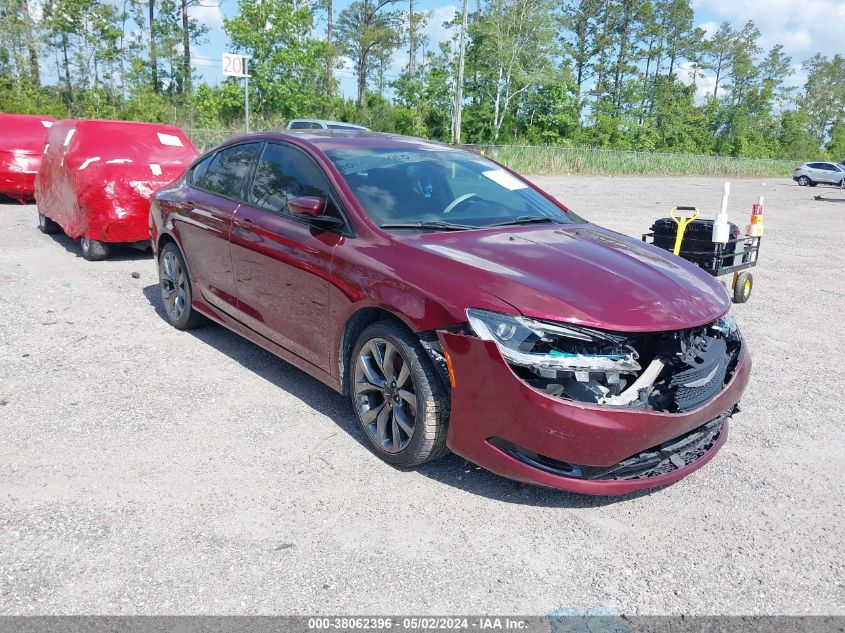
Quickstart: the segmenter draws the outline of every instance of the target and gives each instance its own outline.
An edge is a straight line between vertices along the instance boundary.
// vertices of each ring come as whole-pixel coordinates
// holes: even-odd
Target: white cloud
[[[37,23],[41,21],[43,17],[44,4],[44,0],[31,0],[28,4],[28,9],[32,20]]]
[[[699,28],[703,29],[707,38],[711,38],[717,31],[719,27],[717,23],[712,21],[708,21],[703,23],[699,25],[698,24]]]
[[[801,2],[789,0],[694,0],[693,5],[698,12],[703,11],[732,23],[735,28],[740,28],[748,20],[753,20],[761,32],[761,44],[766,50],[777,44],[782,44],[786,53],[798,62],[803,61],[818,52],[828,56],[842,52],[843,31],[845,31],[845,3],[841,0],[805,0]]]
[[[444,26],[444,24],[453,20],[458,9],[455,4],[450,4],[434,9],[425,27],[424,33],[429,39],[429,46],[431,50],[436,50],[440,43],[451,39],[455,33],[457,28]]]
[[[702,71],[690,62],[685,62],[676,68],[675,72],[680,80],[688,85],[695,83],[696,89],[696,103],[703,103],[705,99],[708,95],[712,95],[715,85],[715,76],[702,75]]]
[[[828,56],[842,52],[843,31],[845,31],[845,0],[805,0],[801,2],[790,0],[693,0],[693,6],[700,17],[714,18],[698,25],[711,37],[718,28],[718,22],[727,21],[738,31],[749,20],[753,20],[761,34],[759,42],[765,53],[777,44],[783,45],[784,53],[792,58],[791,74],[784,80],[787,87],[802,87],[806,81],[806,74],[801,63],[818,52]],[[708,94],[712,95],[715,85],[715,76],[709,75],[696,80],[697,90],[696,99],[700,104]]]
[[[209,28],[209,37],[222,32],[223,26],[223,13],[219,4],[213,3],[213,0],[206,4],[202,4],[189,7],[188,12],[191,18],[197,20],[198,23]]]

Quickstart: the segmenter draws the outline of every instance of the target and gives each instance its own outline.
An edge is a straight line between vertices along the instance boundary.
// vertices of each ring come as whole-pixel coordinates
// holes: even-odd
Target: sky
[[[845,0],[693,0],[695,23],[711,35],[722,21],[726,21],[740,29],[748,19],[753,19],[761,33],[761,45],[767,50],[776,44],[783,44],[785,53],[793,59],[793,74],[788,81],[788,85],[802,86],[806,77],[800,66],[802,62],[819,51],[824,55],[845,54]],[[195,47],[195,60],[197,69],[210,84],[220,82],[223,78],[220,59],[228,44],[223,28],[223,17],[235,15],[237,8],[237,0],[201,0],[203,5],[191,9],[193,16],[210,28],[206,43]],[[415,10],[433,12],[424,31],[433,47],[450,37],[449,30],[443,27],[443,22],[452,18],[457,10],[457,3],[431,0],[415,0]],[[351,98],[355,93],[355,78],[350,68],[337,72],[343,94]],[[395,78],[407,62],[407,51],[397,51],[393,58],[392,76],[388,73],[390,79]],[[697,81],[700,96],[712,92],[715,78],[706,76]],[[336,15],[348,4],[348,0],[335,0]],[[324,29],[322,20],[319,28]]]

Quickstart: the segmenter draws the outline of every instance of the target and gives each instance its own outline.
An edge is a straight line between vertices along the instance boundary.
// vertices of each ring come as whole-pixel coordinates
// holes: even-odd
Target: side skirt
[[[212,320],[273,354],[322,382],[336,391],[341,392],[341,385],[338,379],[320,368],[264,337],[232,317],[218,311],[199,299],[193,298],[192,307]],[[194,283],[194,298],[200,292]]]

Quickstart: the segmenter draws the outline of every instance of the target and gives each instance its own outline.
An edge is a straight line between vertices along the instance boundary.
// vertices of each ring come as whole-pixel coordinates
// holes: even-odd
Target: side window
[[[824,167],[822,163],[812,163],[808,165],[810,166],[808,167],[815,169],[823,169]]]
[[[302,196],[315,196],[331,201],[331,188],[325,175],[316,163],[302,151],[286,145],[268,143],[258,164],[249,197],[249,204],[276,213],[287,213],[287,204],[290,199]]]
[[[192,169],[188,179],[190,184],[199,187],[204,186],[201,184],[210,163],[214,155],[209,155],[197,163]]]
[[[290,129],[310,129],[311,125],[310,123],[302,121],[296,121],[292,123],[291,122]]]
[[[257,157],[262,143],[253,142],[241,144],[218,151],[209,163],[199,186],[211,192],[236,200],[242,200],[244,184],[249,175],[250,170]]]

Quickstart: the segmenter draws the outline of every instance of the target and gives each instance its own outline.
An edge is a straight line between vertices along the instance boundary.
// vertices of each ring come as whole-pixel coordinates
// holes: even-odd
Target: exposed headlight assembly
[[[712,329],[727,337],[734,337],[738,335],[738,326],[734,317],[729,313],[727,313],[711,325]]]
[[[625,337],[578,326],[541,321],[525,317],[471,308],[466,311],[470,326],[479,338],[495,342],[503,356],[509,363],[537,370],[542,374],[553,371],[623,373],[633,373],[641,370],[635,350],[626,344]]]

